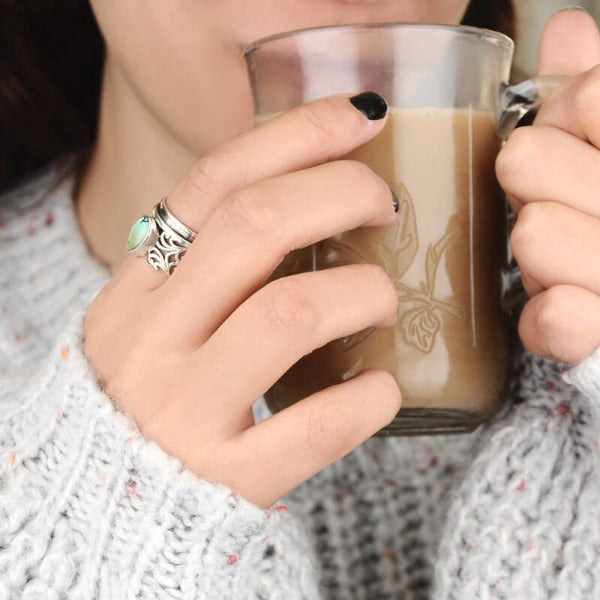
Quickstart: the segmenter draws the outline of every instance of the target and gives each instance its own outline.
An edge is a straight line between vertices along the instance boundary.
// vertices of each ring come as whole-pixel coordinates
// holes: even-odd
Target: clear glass
[[[468,27],[402,24],[380,24],[318,28],[271,36],[249,46],[245,52],[254,96],[257,124],[299,104],[336,93],[378,92],[389,102],[389,116],[383,133],[345,158],[363,161],[387,181],[401,202],[396,224],[382,228],[358,228],[289,254],[274,272],[270,279],[357,262],[380,263],[396,285],[400,302],[397,324],[391,328],[370,328],[327,344],[298,361],[264,394],[269,406],[274,412],[326,387],[342,382],[367,368],[381,368],[393,373],[403,394],[403,406],[395,420],[378,434],[397,435],[470,431],[495,413],[502,404],[508,359],[507,330],[502,303],[502,282],[506,261],[506,206],[494,175],[494,162],[502,137],[537,98],[537,80],[532,80],[515,92],[508,84],[514,42],[500,33]]]

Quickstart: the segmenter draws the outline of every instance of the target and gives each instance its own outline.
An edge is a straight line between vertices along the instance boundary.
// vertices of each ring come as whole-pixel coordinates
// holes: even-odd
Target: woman
[[[564,382],[555,363],[527,354],[518,359],[510,409],[475,436],[410,439],[367,439],[394,417],[402,398],[391,375],[373,369],[255,425],[251,405],[298,358],[325,342],[371,325],[386,326],[393,321],[398,302],[387,276],[371,265],[355,265],[260,286],[289,249],[358,225],[383,226],[396,218],[389,189],[371,172],[338,168],[333,160],[380,132],[385,107],[364,96],[321,100],[250,132],[252,109],[241,48],[251,40],[278,31],[323,24],[380,21],[468,22],[500,28],[512,13],[507,2],[401,0],[325,2],[231,0],[169,3],[97,0],[90,3],[106,45],[97,134],[78,175],[53,186],[57,168],[30,178],[3,196],[0,211],[3,264],[0,298],[3,328],[0,451],[0,596],[10,598],[429,598],[588,598],[600,596],[594,572],[600,564],[597,498],[600,490],[589,404],[599,398],[600,278],[594,258],[600,214],[596,201],[600,137],[596,98],[600,92],[600,37],[590,17],[578,11],[559,14],[548,24],[542,44],[540,70],[575,76],[541,109],[535,126],[515,133],[498,158],[498,176],[519,216],[512,243],[530,299],[522,314],[519,333],[529,351],[578,365],[568,375],[580,391]],[[121,251],[132,222],[168,193],[168,208],[197,235],[184,260],[169,274]],[[13,142],[11,176],[85,138],[66,114],[48,130],[51,141],[44,146]],[[328,185],[319,207],[296,201],[313,195]],[[346,210],[332,221],[332,206],[343,194]],[[32,130],[16,119],[4,119],[4,129]],[[487,9],[503,5],[494,22],[482,21]],[[277,227],[283,221],[307,223],[302,231]],[[5,89],[23,91],[7,73]],[[338,316],[333,310],[342,298],[349,310]],[[380,399],[366,410],[362,398]],[[79,60],[77,52],[64,57],[65,63]],[[327,232],[318,225],[329,214]],[[74,93],[87,94],[74,80]],[[328,307],[315,300],[328,294]]]

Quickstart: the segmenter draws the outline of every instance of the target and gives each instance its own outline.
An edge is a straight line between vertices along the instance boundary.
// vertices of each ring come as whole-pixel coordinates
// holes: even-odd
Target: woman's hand
[[[551,18],[544,31],[540,52],[539,73],[575,75],[542,106],[533,126],[521,128],[512,133],[497,159],[497,175],[514,211],[519,214],[511,238],[513,252],[521,269],[523,284],[530,298],[521,315],[519,333],[526,348],[540,355],[574,364],[592,354],[600,345],[600,66],[593,66],[600,62],[600,35],[594,21],[584,11],[561,12]]]
[[[85,351],[107,392],[143,432],[201,477],[229,485],[253,502],[265,508],[321,469],[347,453],[393,419],[400,407],[400,391],[388,372],[372,370],[313,395],[255,426],[250,406],[298,359],[329,341],[372,326],[392,325],[397,311],[397,292],[382,267],[360,264],[290,276],[262,285],[288,252],[361,225],[389,225],[396,219],[391,192],[383,180],[361,163],[349,161],[326,162],[366,142],[382,129],[384,120],[368,120],[345,96],[337,96],[300,107],[236,138],[203,157],[167,199],[172,214],[199,234],[169,279],[162,271],[153,271],[144,257],[128,257],[115,277],[91,304],[85,323]]]

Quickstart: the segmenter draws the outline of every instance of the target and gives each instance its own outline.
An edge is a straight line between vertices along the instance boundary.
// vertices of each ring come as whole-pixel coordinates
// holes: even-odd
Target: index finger
[[[308,103],[282,114],[212,150],[199,160],[170,195],[168,203],[170,211],[191,229],[197,231],[222,199],[237,189],[261,179],[314,166],[338,157],[365,143],[377,134],[383,127],[388,106],[381,96],[372,92],[366,92],[355,96],[340,94]]]

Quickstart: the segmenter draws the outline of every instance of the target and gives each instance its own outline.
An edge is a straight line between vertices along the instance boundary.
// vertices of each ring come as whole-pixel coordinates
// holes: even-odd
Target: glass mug
[[[376,91],[388,101],[388,119],[383,131],[371,141],[344,157],[364,162],[386,181],[401,202],[395,224],[388,227],[357,228],[288,254],[269,279],[359,262],[381,264],[397,287],[399,299],[398,323],[390,328],[370,328],[328,343],[299,360],[264,394],[268,405],[275,412],[323,388],[345,381],[367,368],[382,368],[393,374],[403,394],[403,405],[395,420],[377,435],[398,435],[470,431],[494,414],[502,405],[509,357],[503,281],[506,277],[506,202],[495,178],[494,163],[502,141],[518,120],[563,80],[557,77],[539,77],[511,87],[508,82],[514,46],[511,39],[497,32],[469,27],[402,24],[377,24],[315,28],[276,35],[252,43],[245,52],[253,92],[256,124],[310,100],[341,92]]]

